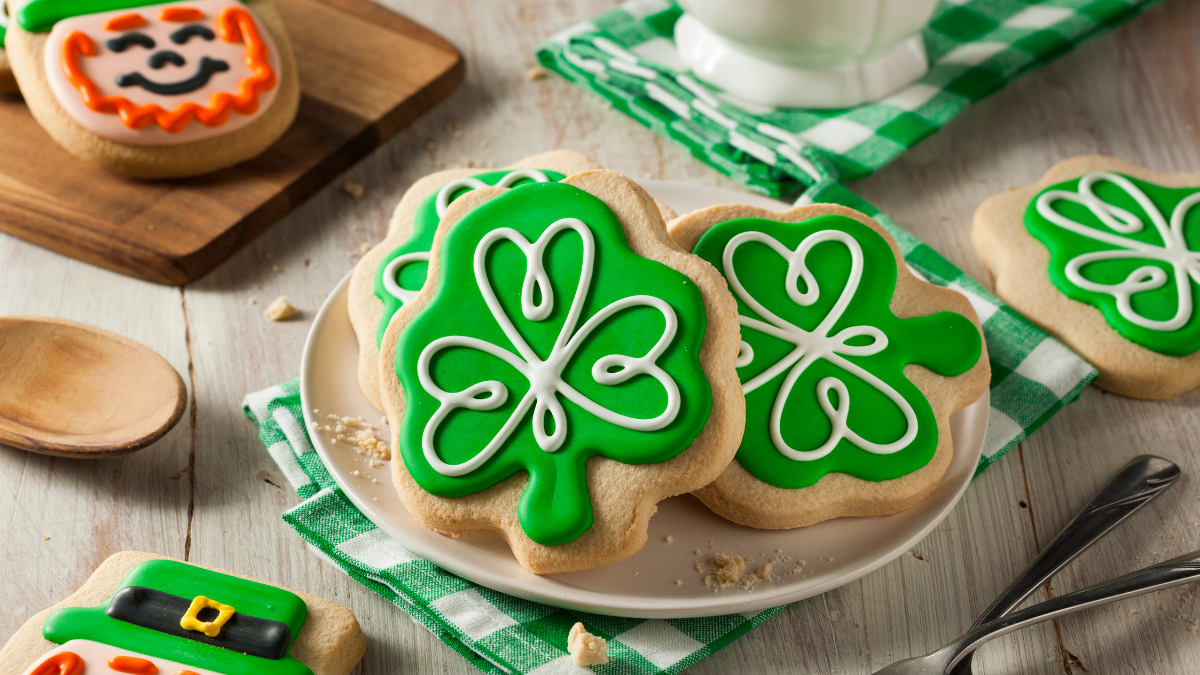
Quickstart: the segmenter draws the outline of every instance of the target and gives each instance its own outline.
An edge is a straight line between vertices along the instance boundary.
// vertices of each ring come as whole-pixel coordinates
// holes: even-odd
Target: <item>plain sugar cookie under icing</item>
[[[278,50],[269,32],[258,18],[254,17],[258,35],[267,48],[267,61],[275,75],[273,86],[259,91],[257,108],[248,115],[233,109],[223,123],[210,127],[193,118],[179,133],[167,132],[152,122],[143,128],[135,129],[124,124],[117,113],[97,112],[88,107],[77,88],[69,81],[63,66],[63,43],[76,32],[86,34],[96,46],[95,56],[79,56],[79,69],[94,83],[102,96],[120,96],[138,106],[157,105],[170,112],[186,102],[207,106],[214,95],[224,92],[235,95],[241,83],[252,75],[247,59],[247,47],[241,42],[228,42],[221,38],[216,24],[220,13],[228,8],[237,8],[254,16],[250,9],[236,0],[199,0],[194,2],[170,3],[73,17],[57,22],[48,37],[44,54],[45,70],[50,87],[57,101],[72,119],[93,134],[123,144],[143,146],[178,145],[229,134],[248,125],[270,108],[278,93],[283,75]],[[116,82],[120,76],[136,73],[155,83],[175,83],[188,80],[196,74],[203,58],[224,62],[228,69],[212,73],[206,84],[188,93],[180,95],[155,94],[136,85],[122,87]],[[176,9],[193,9],[204,16],[195,21],[163,20],[164,13]],[[115,19],[138,15],[145,23],[125,30],[113,30],[107,27]],[[154,42],[154,48],[147,48],[145,39],[127,40],[122,51],[114,51],[109,41],[137,33]],[[150,62],[152,56],[169,51],[183,58],[183,66],[160,58],[155,69]],[[171,38],[187,26],[197,26],[185,41]]]

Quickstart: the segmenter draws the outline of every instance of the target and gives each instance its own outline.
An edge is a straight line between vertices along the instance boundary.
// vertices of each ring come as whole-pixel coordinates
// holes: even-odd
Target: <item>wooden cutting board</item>
[[[187,180],[143,181],[110,174],[65,152],[39,127],[18,95],[0,95],[0,230],[67,255],[132,276],[167,284],[183,284],[203,276],[289,211],[454,90],[465,73],[461,56],[451,44],[423,27],[368,0],[275,0],[292,38],[298,62],[303,95],[297,118],[290,130],[262,156],[228,170]]]

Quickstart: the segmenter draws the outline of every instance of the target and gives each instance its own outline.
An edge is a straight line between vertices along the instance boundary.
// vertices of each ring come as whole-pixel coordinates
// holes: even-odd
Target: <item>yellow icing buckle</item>
[[[215,601],[203,596],[198,596],[193,600],[188,612],[180,619],[180,624],[183,629],[201,632],[209,637],[217,637],[225,623],[229,620],[235,611],[233,607]],[[199,612],[206,608],[218,610],[219,614],[214,620],[207,622],[199,621],[198,616]]]

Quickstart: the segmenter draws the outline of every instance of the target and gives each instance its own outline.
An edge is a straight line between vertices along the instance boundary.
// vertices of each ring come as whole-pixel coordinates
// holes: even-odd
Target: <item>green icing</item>
[[[398,442],[407,470],[424,490],[445,497],[459,497],[483,491],[522,470],[531,477],[517,508],[521,527],[533,541],[553,546],[575,540],[590,527],[594,515],[586,485],[586,461],[597,454],[628,464],[662,463],[689,447],[705,425],[711,409],[711,391],[698,359],[707,320],[700,291],[684,274],[631,252],[619,221],[600,199],[562,182],[519,186],[471,210],[442,240],[438,289],[429,307],[418,314],[399,336],[395,370],[404,389],[406,404]],[[485,248],[480,245],[506,231],[536,247],[544,231],[563,226],[562,219],[578,219],[595,240],[592,275],[585,276],[585,236],[568,226],[540,241],[544,246],[544,283],[530,285],[524,309],[521,295],[528,267],[526,254],[511,239],[501,238]],[[530,379],[519,368],[558,358],[562,381],[535,405]],[[639,430],[601,419],[600,414],[666,421],[660,428]],[[432,461],[455,466],[478,460],[481,464],[459,476],[440,474]],[[436,350],[435,340],[460,340],[455,335],[483,342]],[[640,369],[626,362],[628,379],[620,382],[620,356],[642,359]],[[487,282],[478,285],[474,266],[477,248],[484,252],[480,261]],[[670,388],[677,390],[678,414],[669,419]],[[484,288],[493,289],[499,316],[489,308]],[[422,382],[422,353],[429,347],[428,378]],[[463,391],[458,408],[439,403]],[[572,331],[566,326],[572,311],[579,312]],[[670,336],[668,316],[674,316],[678,327]],[[631,305],[609,314],[611,303]],[[577,294],[581,281],[590,282],[585,294]],[[540,424],[546,436],[539,440],[534,424]],[[539,255],[528,252],[536,267]],[[481,455],[491,443],[494,453]],[[510,320],[511,333],[500,325]],[[544,403],[558,418],[539,407]]]
[[[101,606],[88,608],[73,607],[56,610],[43,623],[43,634],[46,639],[59,644],[75,639],[84,639],[224,673],[252,672],[267,675],[312,675],[312,671],[290,655],[278,660],[265,659],[178,637],[109,617],[105,612],[108,602]],[[126,577],[120,587],[143,586],[186,598],[203,595],[234,607],[237,613],[278,621],[287,625],[294,641],[307,617],[307,608],[302,599],[290,592],[257,582],[226,575],[176,561],[154,560],[139,564]]]
[[[743,340],[753,351],[747,363],[740,355],[738,373],[746,392],[746,429],[736,458],[754,477],[786,490],[811,486],[828,473],[843,473],[874,482],[897,478],[928,464],[936,449],[939,435],[932,409],[920,390],[903,375],[904,366],[917,363],[943,376],[961,375],[977,363],[983,349],[978,329],[963,316],[948,312],[899,320],[889,309],[897,278],[896,260],[886,240],[866,225],[844,216],[828,215],[796,224],[749,218],[720,223],[706,232],[693,250],[725,275],[738,302]],[[852,287],[852,246],[833,237],[842,236],[861,247],[863,263],[858,289]],[[771,434],[775,405],[781,405],[778,427],[785,454]],[[726,248],[737,237],[745,242],[731,247],[732,276],[725,263]],[[791,256],[808,239],[811,247],[803,258]],[[846,432],[838,432],[833,422],[844,411]],[[863,447],[888,446],[881,455]],[[812,277],[808,282],[802,272],[806,266]],[[836,387],[845,386],[845,401]],[[790,282],[796,297],[786,292]]]
[[[33,0],[15,12],[14,17],[18,24],[28,32],[49,32],[57,22],[67,18],[123,9],[134,9],[142,7],[165,4],[162,0]],[[0,30],[0,38],[4,32]]]
[[[377,345],[381,343],[387,328],[396,311],[403,306],[403,301],[390,293],[385,286],[384,273],[388,264],[401,255],[430,251],[440,221],[436,205],[438,194],[437,191],[421,202],[415,211],[413,230],[408,240],[388,254],[376,269],[375,294],[385,305],[377,331]],[[425,282],[428,267],[427,262],[419,261],[399,267],[396,281],[401,288],[418,291]],[[489,185],[495,185],[512,172],[508,169],[478,174],[471,177]],[[566,177],[559,172],[539,170],[556,183]],[[475,188],[465,186],[451,194],[450,202]],[[513,183],[512,187],[537,182],[530,178],[523,178]]]
[[[1054,185],[1040,192],[1027,206],[1024,226],[1050,251],[1049,275],[1053,285],[1070,298],[1099,307],[1108,324],[1124,337],[1150,350],[1172,356],[1185,356],[1200,350],[1200,320],[1193,309],[1200,277],[1200,193],[1200,187],[1166,188],[1123,175],[1099,172]]]

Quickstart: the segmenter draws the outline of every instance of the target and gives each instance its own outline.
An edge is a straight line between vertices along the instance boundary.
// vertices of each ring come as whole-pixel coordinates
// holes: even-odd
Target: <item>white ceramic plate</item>
[[[987,393],[978,401],[950,418],[956,452],[947,473],[933,494],[913,508],[891,516],[837,519],[797,530],[755,530],[721,519],[688,494],[661,502],[650,523],[648,543],[640,552],[621,562],[592,571],[539,578],[521,567],[502,538],[492,534],[453,538],[425,529],[406,511],[392,487],[387,466],[372,470],[364,459],[346,447],[331,444],[326,434],[314,433],[314,445],[338,484],[371,521],[407,548],[458,575],[497,591],[560,607],[610,615],[649,618],[680,618],[756,611],[814,596],[862,577],[908,551],[944,519],[963,494],[977,466],[987,425],[989,402]],[[308,337],[302,362],[301,391],[307,423],[313,422],[313,409],[379,421],[382,416],[361,393],[357,381],[357,342],[347,314],[348,275],[321,307]],[[792,570],[797,560],[806,560],[802,572],[746,590],[736,588],[715,592],[702,584],[703,574],[694,569],[699,549],[704,560],[716,550],[730,550],[759,561],[774,556],[777,549],[792,559],[776,566],[776,573]],[[718,203],[741,202],[779,210],[786,204],[747,193],[668,182],[645,181],[643,187],[681,214]]]

